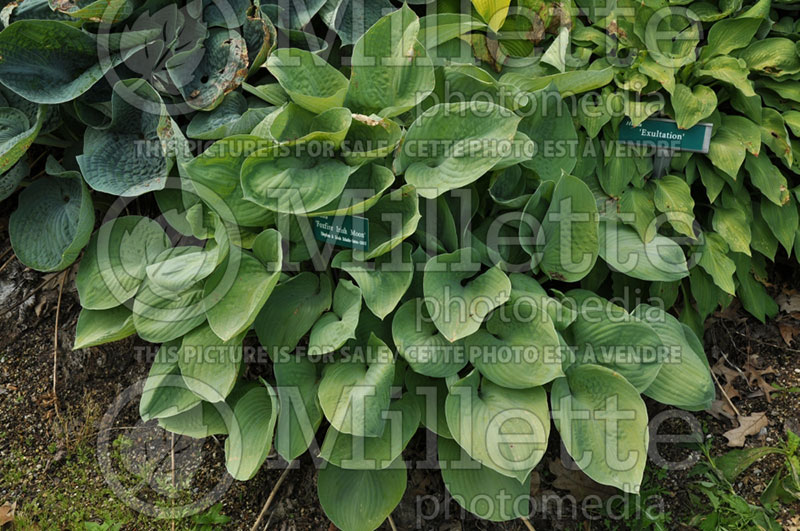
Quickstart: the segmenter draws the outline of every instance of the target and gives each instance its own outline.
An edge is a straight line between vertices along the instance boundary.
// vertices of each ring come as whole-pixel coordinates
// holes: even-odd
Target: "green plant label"
[[[712,123],[699,123],[688,129],[679,129],[675,120],[651,118],[644,121],[638,126],[634,127],[630,118],[625,118],[620,125],[619,132],[619,138],[620,142],[664,148],[676,151],[687,151],[703,153],[708,153],[712,128]]]
[[[319,241],[345,247],[367,251],[369,246],[369,221],[366,217],[352,216],[319,216],[312,218],[314,236]]]

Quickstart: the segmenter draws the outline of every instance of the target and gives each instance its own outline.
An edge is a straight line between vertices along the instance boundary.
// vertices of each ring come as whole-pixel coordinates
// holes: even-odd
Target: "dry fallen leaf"
[[[748,416],[738,416],[739,426],[724,433],[723,436],[727,438],[729,447],[744,447],[746,436],[755,435],[768,426],[769,422],[765,412],[759,412]]]
[[[787,346],[791,346],[792,341],[797,334],[800,333],[800,327],[797,323],[787,322],[779,322],[778,325],[781,336]]]
[[[775,374],[775,370],[770,367],[762,370],[755,367],[748,361],[744,368],[745,376],[749,386],[757,385],[759,389],[763,392],[768,402],[771,402],[771,393],[776,390],[762,377],[767,374]]]
[[[3,526],[8,523],[13,523],[14,519],[14,515],[16,507],[16,502],[11,503],[7,502],[0,506],[0,526]]]
[[[736,415],[734,411],[726,400],[714,400],[712,403],[711,408],[706,411],[719,421],[723,416],[732,422],[735,422]]]
[[[791,313],[800,311],[800,293],[792,289],[783,292],[776,297],[776,301],[781,311],[785,313]]]
[[[557,477],[552,484],[553,487],[568,491],[579,501],[584,499],[590,495],[597,495],[604,499],[612,495],[616,492],[614,488],[602,485],[594,481],[579,469],[572,470],[565,467],[560,459],[552,459],[548,465],[549,471]]]

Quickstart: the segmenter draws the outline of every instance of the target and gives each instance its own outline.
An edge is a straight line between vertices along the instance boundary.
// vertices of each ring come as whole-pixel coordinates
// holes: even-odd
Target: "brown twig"
[[[256,531],[263,518],[270,506],[279,488],[284,481],[288,474],[291,469],[291,462],[289,464],[279,478],[275,484],[266,501],[255,522],[251,528],[251,531]]]
[[[519,519],[521,520],[529,531],[535,531],[535,529],[530,522],[525,516],[521,516]]]
[[[173,432],[169,435],[171,435],[171,447],[170,451],[171,465],[171,478],[173,493],[172,491],[171,502],[172,506],[174,507],[175,483],[175,455],[174,451],[175,433]],[[171,527],[172,531],[176,530],[175,529],[175,519],[173,518],[171,522]]]
[[[68,448],[68,439],[66,429],[64,426],[62,417],[61,417],[58,404],[57,387],[58,348],[58,334],[60,313],[60,309],[64,284],[68,273],[67,269],[61,277],[59,284],[59,289],[56,309],[54,333],[52,387],[54,408],[59,426],[64,435],[65,441],[65,448]]]
[[[392,515],[388,515],[387,520],[389,524],[392,531],[397,531],[397,528],[391,516]]]
[[[713,371],[710,371],[713,378],[718,387],[728,403],[731,407],[737,416],[738,417],[741,415],[739,411],[733,403],[721,385],[716,375]]]
[[[0,265],[0,274],[16,257],[16,255],[12,255],[6,262],[5,261],[1,267]],[[4,258],[7,253],[7,252],[3,254]],[[9,250],[11,250],[10,247]]]

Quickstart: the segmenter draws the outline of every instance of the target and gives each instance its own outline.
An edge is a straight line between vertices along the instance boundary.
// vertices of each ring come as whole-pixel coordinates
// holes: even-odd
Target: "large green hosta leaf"
[[[443,378],[455,375],[466,366],[468,360],[463,341],[456,341],[452,343],[437,329],[428,313],[425,303],[422,299],[413,299],[403,304],[395,313],[392,323],[392,336],[399,353],[408,363],[412,370],[420,374],[437,378]]]
[[[402,260],[398,261],[392,252],[382,255],[372,262],[353,261],[352,251],[343,251],[337,254],[330,265],[335,268],[340,268],[347,272],[353,278],[360,288],[367,306],[378,318],[383,319],[393,311],[407,290],[411,283],[413,275],[413,262],[411,258],[411,244],[403,243],[401,251]]]
[[[144,384],[139,406],[139,412],[142,420],[146,422],[154,418],[170,417],[189,410],[199,404],[201,399],[188,388],[180,373],[176,354],[180,345],[180,341],[173,341],[162,344],[153,361],[147,378]]]
[[[392,11],[394,7],[389,0],[374,0],[370,2],[360,2],[353,0],[328,0],[319,12],[328,27],[335,30],[344,45],[352,45],[387,12]]]
[[[350,339],[354,338],[360,315],[362,298],[361,289],[349,281],[341,279],[334,292],[332,310],[323,314],[312,327],[309,339],[309,355],[315,355],[325,354],[337,350]]]
[[[435,105],[419,116],[409,129],[394,163],[396,173],[405,173],[406,181],[415,186],[422,197],[434,198],[449,190],[466,186],[479,178],[508,155],[508,149],[513,148],[513,141],[520,118],[505,108],[485,101],[470,101],[470,102]]]
[[[559,339],[552,321],[542,307],[532,301],[524,301],[520,303],[508,303],[496,310],[486,322],[486,326],[464,339],[471,363],[487,378],[498,385],[514,389],[521,389],[542,385],[562,375],[562,356]]]
[[[294,48],[286,48],[277,50],[271,54],[266,64],[267,68],[275,77],[286,92],[296,104],[314,113],[320,113],[330,108],[343,106],[349,83],[346,77],[320,57],[307,51]]]
[[[361,437],[340,433],[334,428],[328,429],[320,451],[320,456],[328,462],[340,467],[352,470],[379,470],[391,466],[399,456],[419,427],[420,421],[420,413],[415,398],[409,392],[399,399],[393,401],[385,412],[387,425],[380,437]]]
[[[511,282],[498,265],[481,274],[477,252],[470,247],[447,254],[441,254],[432,258],[426,263],[423,279],[423,288],[427,310],[440,333],[449,341],[453,342],[468,336],[478,330],[485,317],[495,308],[506,302],[510,298]]]
[[[115,86],[112,98],[112,121],[107,129],[87,128],[84,139],[84,152],[77,159],[87,183],[96,190],[114,195],[135,196],[164,188],[169,168],[164,143],[172,136],[171,121],[159,94],[143,80],[119,81]]]
[[[196,113],[187,127],[186,131],[187,137],[201,139],[219,139],[238,134],[248,134],[268,114],[275,110],[270,107],[255,107],[248,109],[248,102],[240,92],[231,92],[226,95],[221,103],[213,111]]]
[[[123,216],[105,223],[92,237],[81,262],[76,278],[76,284],[82,308],[97,310],[107,309],[120,305],[134,296],[146,275],[145,269],[147,265],[154,263],[161,253],[170,247],[170,242],[162,227],[154,221],[140,216]]]
[[[538,265],[542,271],[552,279],[573,282],[580,280],[588,274],[595,264],[598,254],[598,215],[596,201],[591,191],[583,181],[570,175],[563,175],[556,184],[549,207],[541,222],[541,228],[543,232],[544,244]]]
[[[379,527],[399,503],[406,489],[407,477],[407,470],[399,462],[399,466],[391,466],[382,470],[349,470],[329,464],[320,469],[317,481],[318,495],[320,504],[328,517],[337,527],[351,531],[371,531]]]
[[[314,438],[323,416],[317,395],[318,389],[317,364],[306,356],[280,355],[274,357],[273,367],[277,384],[277,391],[280,403],[280,409],[275,434],[275,449],[285,459],[290,462],[308,449]]]
[[[82,309],[77,322],[73,349],[79,349],[120,340],[135,333],[131,309],[122,306],[105,310],[96,310]]]
[[[282,213],[304,213],[318,210],[332,201],[342,193],[350,176],[356,169],[332,158],[312,157],[307,154],[295,156],[287,153],[279,146],[257,150],[246,158],[241,168],[241,182],[245,198],[269,210]]]
[[[544,454],[549,436],[550,425],[546,391],[541,386],[527,389],[507,389],[482,378],[474,369],[469,375],[451,385],[445,406],[447,422],[454,439],[473,459],[505,476],[516,478],[520,483],[524,482]]]
[[[445,379],[426,377],[412,370],[407,370],[405,376],[405,384],[408,391],[416,400],[418,408],[421,414],[421,424],[441,437],[452,439],[452,435],[447,425],[445,410],[445,404],[448,391]]]
[[[394,150],[403,138],[403,130],[397,123],[386,118],[381,118],[375,115],[368,116],[361,114],[353,114],[351,123],[342,150],[343,157],[348,164],[359,165],[371,160],[384,158]]]
[[[10,107],[0,107],[0,173],[5,172],[14,166],[26,152],[40,131],[48,113],[48,108],[44,106],[37,106],[36,120],[32,122],[22,110]],[[0,179],[0,200],[4,199],[14,191],[21,178],[9,186],[3,183],[3,175]],[[6,186],[10,191],[6,193]],[[18,169],[17,174],[22,174]],[[11,171],[7,173],[14,175]]]
[[[115,54],[100,59],[99,53],[108,54],[91,35],[65,22],[53,20],[19,20],[0,32],[0,82],[29,101],[46,104],[56,104],[72,100],[89,90],[107,71],[119,62],[119,57]]]
[[[179,338],[205,321],[204,309],[202,304],[203,290],[202,283],[197,283],[184,290],[177,292],[164,289],[154,282],[148,277],[143,283],[134,300],[133,310],[135,327],[140,337],[148,341],[157,343]]]
[[[410,185],[405,185],[400,188],[393,190],[379,199],[365,214],[368,221],[369,231],[369,241],[367,250],[353,250],[353,257],[357,260],[364,261],[376,258],[393,250],[416,231],[421,216],[419,210],[419,201],[416,189]]]
[[[229,255],[205,281],[203,302],[207,319],[212,330],[222,339],[228,340],[248,330],[267,300],[278,281],[280,273],[281,253],[279,232],[269,228],[269,243],[265,243],[272,265],[271,269],[266,268],[260,261],[246,252],[232,251]]]
[[[454,441],[439,436],[438,443],[438,460],[445,486],[455,500],[463,507],[482,519],[501,522],[529,516],[530,476],[521,482],[515,479],[499,473],[473,459]]]
[[[566,378],[556,380],[552,387],[550,399],[554,421],[565,447],[580,468],[591,478],[600,483],[617,487],[626,492],[638,493],[647,459],[648,436],[648,419],[646,407],[637,390],[620,375],[610,369],[595,365],[581,365],[568,369]]]
[[[687,410],[697,411],[709,409],[715,396],[715,389],[706,357],[699,340],[695,337],[687,337],[692,331],[685,328],[676,318],[657,307],[641,304],[634,310],[633,315],[643,321],[648,323],[658,335],[667,350],[666,355],[656,379],[644,390],[644,394],[660,402]]]
[[[225,417],[228,416],[229,408],[225,403],[213,404],[206,402],[201,402],[188,410],[173,416],[158,418],[159,427],[169,432],[198,439],[202,439],[214,435],[222,435],[228,433]]]
[[[649,243],[644,243],[639,236],[633,229],[612,220],[604,220],[600,223],[599,250],[599,255],[614,270],[635,278],[652,281],[674,281],[689,275],[685,256],[680,246],[674,240],[657,234]]]
[[[532,169],[543,179],[554,180],[561,176],[562,172],[569,173],[575,167],[576,159],[573,152],[563,147],[577,142],[577,133],[570,113],[566,105],[561,99],[558,91],[554,85],[550,85],[532,94],[532,109],[519,124],[519,130],[527,135],[536,145],[537,151],[533,158],[522,163],[525,167]]]
[[[345,137],[352,121],[352,115],[350,111],[342,107],[334,107],[318,114],[313,113],[293,103],[288,103],[278,110],[268,115],[257,127],[252,130],[252,134],[269,138],[285,146],[297,146],[308,145],[309,150],[318,150],[322,152],[339,148]]]
[[[263,207],[251,201],[244,199],[244,192],[240,179],[241,167],[247,156],[268,143],[256,137],[249,135],[234,135],[218,141],[184,166],[185,173],[192,182],[195,194],[214,210],[222,219],[243,226],[266,226],[274,215]]]
[[[219,402],[225,399],[233,389],[239,373],[239,368],[242,362],[242,336],[226,341],[218,337],[208,325],[202,325],[187,333],[183,338],[177,355],[179,368],[188,388],[199,397],[208,402]]]
[[[225,442],[226,469],[231,476],[242,481],[250,479],[256,474],[267,457],[271,449],[274,430],[278,414],[278,403],[275,391],[262,379],[260,384],[245,384],[242,389],[237,389],[230,401],[232,406],[232,415],[231,424],[228,428],[229,436]]]
[[[318,276],[310,272],[303,272],[277,285],[253,323],[260,342],[272,358],[279,353],[291,353],[321,315],[331,307],[332,297],[331,281],[327,275]]]
[[[352,55],[352,70],[346,105],[355,111],[366,114],[376,114],[384,118],[398,115],[412,108],[432,92],[435,84],[433,65],[425,49],[417,39],[419,28],[418,16],[405,4],[401,9],[383,17],[364,34],[355,44]]]
[[[318,395],[323,412],[333,427],[341,432],[364,437],[378,437],[383,433],[386,422],[383,417],[383,413],[390,405],[390,390],[394,376],[394,355],[382,340],[371,334],[370,338],[360,351],[347,359],[342,359],[326,366],[320,383]]]
[[[59,177],[45,176],[34,181],[19,194],[18,209],[11,214],[8,227],[11,244],[17,257],[23,264],[40,271],[58,271],[70,266],[90,239],[95,219],[93,203],[88,190],[77,172],[68,172]]]
[[[579,364],[593,363],[608,367],[625,377],[638,391],[644,391],[654,380],[658,374],[665,356],[663,343],[654,329],[648,324],[608,301],[587,291],[580,290],[567,293],[577,302],[577,317],[570,327]]]

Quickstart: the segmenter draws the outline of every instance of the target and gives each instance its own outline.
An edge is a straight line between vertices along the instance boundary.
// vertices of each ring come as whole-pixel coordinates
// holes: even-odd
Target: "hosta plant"
[[[764,285],[767,263],[799,249],[797,164],[800,159],[800,60],[797,25],[788,2],[575,1],[413,2],[255,2],[25,2],[5,6],[0,40],[0,114],[4,113],[0,192],[5,198],[23,185],[8,228],[19,261],[42,271],[63,270],[82,255],[75,282],[82,306],[74,348],[85,348],[135,335],[160,346],[142,390],[140,416],[180,435],[225,435],[226,470],[239,481],[253,478],[273,449],[289,463],[309,450],[319,465],[319,502],[334,524],[345,530],[376,529],[398,504],[406,488],[405,448],[420,429],[434,433],[444,485],[459,503],[482,518],[501,521],[527,515],[530,476],[558,432],[564,449],[591,479],[630,492],[639,491],[649,446],[647,399],[693,412],[709,408],[715,391],[701,341],[704,318],[737,295],[746,309],[762,321],[777,310]],[[673,119],[681,130],[709,122],[713,130],[707,153],[675,152],[665,176],[655,176],[651,149],[618,142],[622,122],[637,126],[650,117]],[[59,155],[40,163],[34,143]]]

